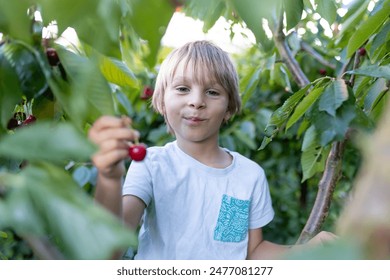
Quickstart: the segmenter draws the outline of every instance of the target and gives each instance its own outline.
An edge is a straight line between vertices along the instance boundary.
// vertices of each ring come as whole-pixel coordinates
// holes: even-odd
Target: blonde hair
[[[155,89],[152,100],[152,105],[154,109],[165,117],[164,108],[164,94],[167,87],[172,81],[175,75],[179,63],[184,63],[185,67],[192,65],[197,81],[201,81],[206,75],[210,75],[215,81],[221,85],[228,94],[229,98],[227,111],[232,115],[238,113],[241,108],[241,101],[239,93],[238,80],[238,76],[235,68],[227,53],[217,46],[208,41],[196,41],[185,44],[181,47],[174,50],[170,53],[161,65],[156,80]]]

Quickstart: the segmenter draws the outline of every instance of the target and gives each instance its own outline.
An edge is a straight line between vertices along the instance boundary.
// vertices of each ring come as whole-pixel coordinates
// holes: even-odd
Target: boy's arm
[[[323,231],[314,236],[310,241],[303,245],[282,245],[270,242],[263,239],[262,232],[262,228],[257,229],[249,230],[248,237],[248,252],[247,259],[282,259],[284,255],[292,250],[302,250],[314,246],[322,245],[329,242],[336,240],[337,236],[329,232]]]
[[[114,214],[120,217],[122,212],[122,198],[121,191],[122,181],[125,171],[124,160],[128,155],[129,142],[134,141],[139,135],[137,131],[130,129],[131,120],[127,118],[120,118],[109,116],[103,116],[97,120],[89,130],[88,136],[91,141],[97,145],[98,151],[92,157],[92,161],[98,172],[95,195],[95,199]]]
[[[262,228],[255,229],[249,230],[248,235],[248,250],[247,259],[278,259],[289,251],[290,246],[285,245],[281,245],[270,242],[263,239]]]
[[[144,203],[138,198],[131,196],[126,196],[122,198],[122,181],[125,171],[124,159],[128,158],[128,152],[129,142],[132,142],[139,137],[139,133],[130,128],[131,120],[127,118],[119,118],[108,116],[103,116],[96,121],[90,129],[88,135],[89,139],[98,146],[98,151],[92,157],[92,161],[98,172],[95,194],[95,200],[118,217],[123,218],[128,226],[133,229],[137,227],[145,207]],[[117,259],[123,255],[123,251],[118,251],[113,254],[112,258]]]

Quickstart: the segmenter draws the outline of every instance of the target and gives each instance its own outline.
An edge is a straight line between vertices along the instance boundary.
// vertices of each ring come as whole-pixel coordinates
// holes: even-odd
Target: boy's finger
[[[96,120],[91,129],[93,129],[97,131],[103,130],[108,128],[112,128],[129,127],[132,123],[131,119],[125,116],[120,117],[110,116],[102,116]]]
[[[132,129],[126,128],[109,128],[96,132],[94,131],[90,132],[90,137],[92,141],[96,144],[100,144],[104,142],[105,141],[112,139],[116,140],[133,141],[136,139],[138,139],[140,135],[138,131]]]
[[[120,149],[128,151],[129,143],[126,141],[114,139],[108,139],[108,140],[101,143],[100,148],[100,153],[105,153],[113,150]]]

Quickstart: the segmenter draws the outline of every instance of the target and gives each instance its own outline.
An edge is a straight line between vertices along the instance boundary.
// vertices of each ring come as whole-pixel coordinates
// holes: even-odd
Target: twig
[[[30,235],[25,235],[21,237],[29,244],[29,245],[39,259],[46,260],[61,260],[65,259],[63,255],[58,250],[48,239],[40,237],[38,237]]]
[[[300,87],[303,87],[310,83],[309,79],[307,77],[303,72],[301,68],[296,60],[292,54],[291,50],[288,45],[286,39],[285,35],[283,31],[283,16],[281,16],[279,21],[274,31],[274,38],[275,44],[278,50],[280,55],[283,59],[284,62],[292,74],[295,80]]]
[[[327,60],[319,53],[312,47],[308,44],[306,42],[302,41],[300,45],[302,50],[306,51],[309,54],[315,59],[323,65],[328,67],[332,69],[336,69],[336,66]]]
[[[360,63],[360,58],[358,53],[356,51],[354,59],[353,70],[355,70],[358,66]],[[348,84],[349,82],[349,85],[353,86],[354,84],[355,76],[353,73],[350,78]]]

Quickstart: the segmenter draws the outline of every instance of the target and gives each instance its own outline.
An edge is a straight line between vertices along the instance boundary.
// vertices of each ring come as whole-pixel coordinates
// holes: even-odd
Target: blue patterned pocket
[[[222,202],[216,227],[214,231],[214,240],[225,242],[239,242],[245,239],[247,234],[248,228],[249,208],[250,204],[250,200],[242,200],[229,196],[225,194],[222,198]]]

